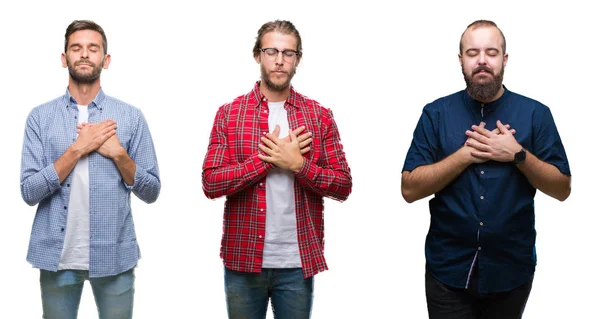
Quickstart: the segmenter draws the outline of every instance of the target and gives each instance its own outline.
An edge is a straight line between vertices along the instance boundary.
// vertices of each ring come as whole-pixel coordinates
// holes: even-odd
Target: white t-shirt
[[[266,218],[266,226],[265,241],[263,253],[263,268],[297,268],[302,266],[298,246],[295,203],[294,188],[294,183],[295,179],[291,171],[282,169],[276,167],[267,174],[266,183],[266,203],[267,207]],[[276,125],[280,126],[279,138],[286,137],[289,135],[289,125],[287,117],[287,112],[284,106],[284,102],[276,102],[274,103],[268,103],[269,111],[269,116],[268,120],[270,133],[274,130]]]
[[[88,157],[84,156],[78,161],[72,172],[72,179],[70,182],[70,195],[67,213],[68,214],[64,244],[62,253],[58,267],[59,270],[66,269],[89,270],[89,236],[90,231],[89,196],[89,172]],[[78,119],[79,124],[88,121],[88,106],[78,105],[79,112]]]

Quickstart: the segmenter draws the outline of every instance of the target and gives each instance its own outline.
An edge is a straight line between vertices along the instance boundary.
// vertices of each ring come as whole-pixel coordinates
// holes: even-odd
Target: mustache
[[[95,67],[95,64],[90,61],[91,60],[86,59],[82,59],[78,61],[73,65],[77,66],[82,64],[89,65]]]
[[[488,67],[483,65],[474,69],[474,72],[473,70],[472,75],[474,75],[482,70],[491,74],[493,74],[493,71]]]

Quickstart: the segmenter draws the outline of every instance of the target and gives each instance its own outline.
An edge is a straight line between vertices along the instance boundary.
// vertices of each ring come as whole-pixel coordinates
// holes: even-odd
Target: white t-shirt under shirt
[[[266,184],[266,201],[267,207],[265,240],[263,254],[263,268],[302,268],[298,245],[294,189],[294,177],[291,171],[282,169],[277,167],[267,173]],[[268,103],[269,111],[268,123],[270,133],[274,130],[276,125],[280,126],[279,138],[286,137],[289,135],[289,125],[287,117],[287,112],[284,106],[284,102]]]
[[[67,213],[67,223],[63,249],[58,268],[60,270],[66,269],[85,270],[89,270],[89,231],[90,227],[89,204],[89,173],[88,156],[86,155],[79,160],[72,172],[72,179],[70,182],[70,195]],[[88,106],[78,105],[79,112],[78,119],[79,124],[88,121]]]

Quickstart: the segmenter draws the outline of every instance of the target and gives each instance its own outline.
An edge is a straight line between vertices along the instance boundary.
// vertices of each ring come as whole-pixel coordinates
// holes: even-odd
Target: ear
[[[260,54],[259,54],[254,57],[256,62],[259,64],[261,63],[261,61]]]
[[[462,68],[463,64],[462,55],[460,54],[458,54],[458,55],[459,62]]]
[[[104,60],[103,67],[104,69],[108,69],[109,66],[111,61],[111,56],[110,54],[106,54]]]
[[[509,54],[505,53],[503,59],[503,66],[506,67],[508,59],[508,55]]]
[[[66,55],[65,53],[62,53],[61,56],[62,67],[65,68],[69,67],[68,66]]]
[[[298,66],[300,63],[302,56],[303,55],[300,55],[296,58],[295,67],[299,67]]]

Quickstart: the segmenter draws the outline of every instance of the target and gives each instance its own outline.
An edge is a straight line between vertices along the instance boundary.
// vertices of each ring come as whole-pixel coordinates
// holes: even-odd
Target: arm
[[[527,178],[532,185],[534,187],[546,194],[560,201],[564,201],[569,197],[571,190],[571,177],[561,173],[556,166],[543,162],[527,150],[526,160],[522,163],[516,165],[519,169]]]
[[[570,184],[571,180],[566,162],[566,156],[548,109],[544,123],[548,126],[544,131],[534,127],[537,136],[534,146],[536,153],[546,157],[555,165],[544,162],[527,150],[526,161],[516,165],[534,187],[548,195],[561,201],[566,200],[570,194],[571,188]],[[497,121],[497,126],[501,134],[493,134],[483,128],[474,126],[467,134],[471,138],[467,143],[477,149],[471,155],[484,159],[490,159],[501,162],[509,162],[513,161],[515,153],[519,152],[522,148],[513,135],[509,133],[501,122]],[[557,167],[561,164],[565,174]]]
[[[140,110],[138,115],[136,129],[130,141],[129,147],[127,151],[116,152],[112,158],[116,165],[122,177],[126,187],[130,189],[138,198],[147,203],[152,203],[157,200],[161,187],[158,164],[152,137],[147,123]],[[119,147],[121,146],[115,134],[114,140]]]
[[[349,167],[346,160],[338,130],[331,110],[327,110],[322,123],[322,129],[324,133],[322,136],[322,159],[325,165],[321,166],[304,159],[302,165],[298,171],[294,173],[296,178],[301,185],[310,189],[320,195],[325,196],[341,201],[346,200],[351,192],[352,184],[352,180]]]
[[[401,189],[402,195],[405,200],[410,203],[436,193],[440,191],[457,178],[470,164],[475,163],[475,158],[470,154],[473,149],[468,146],[463,146],[457,151],[439,162],[432,164],[420,166],[410,171],[402,171]]]
[[[27,204],[32,206],[36,204],[59,189],[61,184],[71,172],[79,159],[83,156],[96,149],[107,139],[115,134],[115,122],[108,120],[103,122],[95,128],[82,131],[75,142],[52,164],[46,165],[45,158],[44,145],[41,138],[41,130],[39,124],[39,120],[34,110],[29,116],[27,120],[22,154],[21,183],[21,193],[22,197]]]
[[[227,134],[227,116],[225,106],[222,106],[217,113],[211,133],[208,149],[204,161],[202,175],[203,190],[206,196],[211,199],[217,198],[223,196],[228,196],[244,189],[266,176],[268,171],[273,168],[272,164],[264,162],[259,159],[258,149],[242,163],[231,163],[229,152]]]

